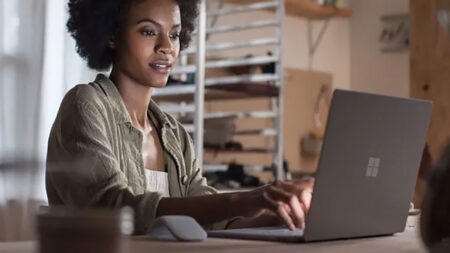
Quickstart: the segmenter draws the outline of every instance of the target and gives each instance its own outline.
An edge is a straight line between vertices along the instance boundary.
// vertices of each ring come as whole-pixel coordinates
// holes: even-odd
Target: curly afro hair
[[[108,46],[109,41],[119,29],[121,24],[125,19],[130,8],[131,4],[144,1],[146,0],[69,0],[68,6],[69,18],[67,25],[68,31],[75,40],[77,45],[77,51],[80,56],[87,61],[88,66],[92,69],[100,71],[106,70],[110,68],[113,62],[114,50]],[[198,0],[175,0],[180,7],[182,29],[180,36],[180,50],[187,49],[191,40],[191,35],[195,27],[195,21],[198,14]]]

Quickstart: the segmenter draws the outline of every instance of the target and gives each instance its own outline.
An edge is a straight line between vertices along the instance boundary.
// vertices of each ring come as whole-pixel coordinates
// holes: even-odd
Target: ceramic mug
[[[36,226],[39,242],[39,253],[77,253],[81,252],[86,253],[122,253],[126,249],[127,239],[124,235],[132,233],[133,227],[133,220],[131,208],[126,208],[118,210],[94,209],[78,209],[62,207],[51,207],[37,215]]]

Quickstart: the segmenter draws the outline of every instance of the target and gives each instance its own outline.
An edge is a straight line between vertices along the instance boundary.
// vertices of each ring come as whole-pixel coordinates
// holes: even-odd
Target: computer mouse
[[[207,234],[205,230],[198,224],[196,220],[188,216],[169,215],[167,216],[162,216],[156,219],[155,220],[150,227],[148,234],[154,239],[158,240],[179,241],[201,241],[207,239]]]

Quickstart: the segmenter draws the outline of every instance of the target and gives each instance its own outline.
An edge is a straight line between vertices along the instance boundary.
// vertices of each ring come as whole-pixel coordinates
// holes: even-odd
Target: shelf
[[[323,6],[310,0],[286,0],[285,4],[286,8],[288,14],[307,18],[313,20],[317,20],[331,18],[335,17],[344,18],[349,18],[353,15],[353,11],[349,9],[343,8],[339,8],[328,6]]]
[[[275,112],[271,111],[255,111],[251,112],[217,112],[209,113],[205,114],[205,119],[210,119],[229,118],[240,118],[238,119],[247,118],[276,118],[277,114]]]
[[[194,113],[195,111],[195,106],[191,104],[187,105],[188,104],[184,104],[178,105],[171,104],[169,105],[165,105],[161,106],[161,109],[163,109],[163,111],[171,114],[174,113]]]
[[[225,8],[216,11],[212,11],[207,14],[208,17],[233,14],[246,12],[250,11],[254,11],[268,9],[274,9],[279,6],[277,1],[271,1],[251,0],[247,1],[237,0],[231,0],[227,2],[229,2],[237,4],[243,4],[244,1],[245,6],[240,6]]]
[[[212,86],[216,87],[220,87],[222,85],[240,84],[247,83],[255,83],[272,82],[279,81],[279,76],[275,74],[255,74],[253,75],[242,75],[225,77],[215,78],[210,78],[206,79],[205,85],[210,87]]]
[[[283,30],[284,2],[277,0],[269,1],[254,1],[249,3],[223,7],[221,2],[215,10],[209,10],[205,13],[206,2],[202,1],[202,5],[197,34],[202,41],[181,53],[188,59],[183,65],[177,67],[172,70],[172,78],[181,80],[178,85],[175,80],[165,88],[155,91],[153,98],[158,102],[181,103],[180,112],[192,111],[191,107],[184,106],[195,101],[197,109],[193,115],[181,115],[181,120],[185,120],[184,125],[189,132],[194,133],[194,140],[200,164],[210,164],[214,165],[231,163],[276,168],[279,179],[283,177],[282,164],[282,149],[276,147],[282,147],[281,138],[283,129],[281,125],[282,113],[281,107],[283,81],[281,49],[282,44],[279,35]],[[236,135],[236,140],[257,140],[253,143],[246,143],[243,150],[236,149],[204,148],[203,144],[218,142],[204,134],[216,134],[211,131],[212,125],[225,124],[236,123],[236,127],[229,129],[229,134]],[[244,15],[248,12],[261,11],[272,11],[274,17],[261,20],[253,19],[249,22],[231,22],[215,25],[218,17],[238,13]],[[262,28],[270,27],[271,35],[265,35],[257,33],[249,38],[231,35],[219,41],[207,41],[205,34],[227,33]],[[230,100],[223,103],[234,105],[238,100],[247,101],[248,98],[265,98],[260,100],[254,99],[248,102],[256,102],[263,101],[261,108],[254,107],[252,112],[241,107],[235,109],[215,108],[221,102],[204,104],[205,100]],[[231,54],[226,51],[233,49],[270,47],[272,53],[251,55]],[[219,56],[215,54],[207,55],[213,51],[225,51]],[[212,170],[219,169],[223,170],[224,166],[211,166]],[[245,127],[237,127],[251,122],[258,123]],[[201,57],[195,60],[191,56],[196,53]],[[203,125],[197,123],[194,127],[193,121],[197,122],[208,121]],[[199,87],[201,97],[195,97]],[[224,132],[220,131],[217,135],[223,137]],[[191,73],[196,75],[177,76]],[[196,83],[195,78],[202,81]],[[172,112],[178,108],[172,107]],[[184,84],[185,80],[191,84]],[[265,36],[274,36],[269,38]]]
[[[278,95],[279,91],[278,87],[264,83],[233,83],[231,84],[219,84],[207,86],[205,90],[205,101],[251,98],[266,97],[274,97]],[[153,95],[153,99],[158,102],[193,102],[196,87],[193,85],[174,85],[172,86],[168,86],[160,90]]]
[[[239,31],[250,29],[262,28],[267,27],[276,26],[280,25],[279,21],[277,20],[261,20],[259,21],[255,21],[250,23],[239,25],[226,25],[208,28],[207,27],[206,33],[209,34],[223,33]],[[197,31],[194,31],[193,34],[197,34]]]
[[[251,94],[243,92],[238,92],[219,90],[209,89],[205,89],[205,101],[215,101],[222,100],[239,99],[250,98],[267,97],[267,94]],[[153,99],[158,102],[175,102],[173,103],[180,102],[192,102],[194,99],[195,87],[193,86],[190,93],[181,94],[163,95],[153,96]],[[178,87],[170,87],[175,89]]]
[[[280,57],[277,56],[256,56],[258,57],[242,58],[234,58],[222,60],[207,61],[205,65],[206,68],[221,68],[241,66],[256,65],[273,63],[277,63]],[[179,66],[172,70],[172,75],[180,74],[195,73],[196,69],[196,65],[188,65],[184,66]]]
[[[206,51],[213,51],[224,50],[242,48],[249,47],[266,46],[273,45],[277,45],[281,42],[280,41],[279,39],[271,38],[260,38],[262,39],[257,39],[248,41],[226,42],[219,43],[207,45],[206,47]],[[195,54],[198,50],[194,47],[192,47],[180,52],[183,54]]]
[[[202,168],[203,168],[203,172],[208,172],[227,171],[230,164],[204,164]],[[242,167],[244,167],[244,170],[249,170],[259,172],[263,171],[265,168],[265,166],[246,165]]]
[[[207,88],[212,89],[219,90],[229,92],[246,94],[247,97],[274,97],[278,95],[279,91],[278,87],[271,85],[266,84],[250,83],[236,83],[238,84],[233,84],[225,85],[227,84],[219,85],[215,85]]]
[[[245,136],[252,136],[250,135],[259,136],[269,136],[267,137],[277,136],[277,132],[276,129],[258,129],[256,130],[243,130],[234,132],[233,135],[238,136],[236,135]],[[257,153],[266,152],[267,154],[267,149],[246,149],[244,150],[219,150],[221,151],[228,152],[253,153]],[[194,132],[194,125],[192,124],[183,124],[187,132],[192,133]]]
[[[205,120],[210,120],[228,118],[244,119],[247,118],[271,118],[273,119],[277,117],[277,113],[273,111],[254,111],[250,112],[214,112],[206,113],[204,117]],[[195,106],[192,104],[185,104],[177,105],[171,104],[169,105],[161,105],[161,109],[165,112],[170,113],[195,113]],[[185,123],[190,123],[188,122],[182,122]]]
[[[240,150],[234,149],[215,148],[205,147],[205,152],[220,153],[224,154],[240,153],[240,154],[245,153],[268,154],[266,153],[275,153],[275,150],[272,148],[249,148]]]
[[[313,20],[318,20],[332,18],[336,17],[345,18],[350,18],[353,14],[352,10],[344,8],[338,8],[330,6],[324,6],[317,3],[311,0],[285,0],[285,9],[287,14],[294,16],[301,17]],[[239,5],[246,4],[250,4],[261,3],[261,0],[228,0],[229,3],[237,4]]]
[[[259,129],[257,130],[246,130],[238,131],[234,132],[234,135],[250,135],[267,136],[276,136],[277,134],[277,133],[276,129]]]
[[[204,164],[241,164],[245,166],[272,166],[274,154],[265,152],[247,152],[237,151],[221,152],[223,151],[218,152],[211,150],[205,149],[204,154]]]

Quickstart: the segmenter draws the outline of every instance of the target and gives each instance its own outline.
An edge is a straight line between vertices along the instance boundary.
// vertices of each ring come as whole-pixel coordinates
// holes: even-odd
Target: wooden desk
[[[370,238],[353,240],[344,240],[314,243],[305,243],[301,244],[295,243],[286,243],[255,241],[219,239],[211,238],[203,242],[195,243],[163,242],[152,241],[146,237],[133,238],[130,242],[130,253],[167,252],[212,252],[216,253],[227,252],[262,253],[267,252],[287,253],[290,252],[314,252],[319,253],[323,252],[344,253],[375,253],[384,252],[388,253],[393,252],[400,253],[404,252],[413,253],[418,252],[423,253],[427,252],[423,247],[418,234],[417,217],[411,217],[408,222],[405,232],[394,236]],[[37,242],[22,242],[20,243],[0,243],[0,253],[32,253],[37,252]]]

